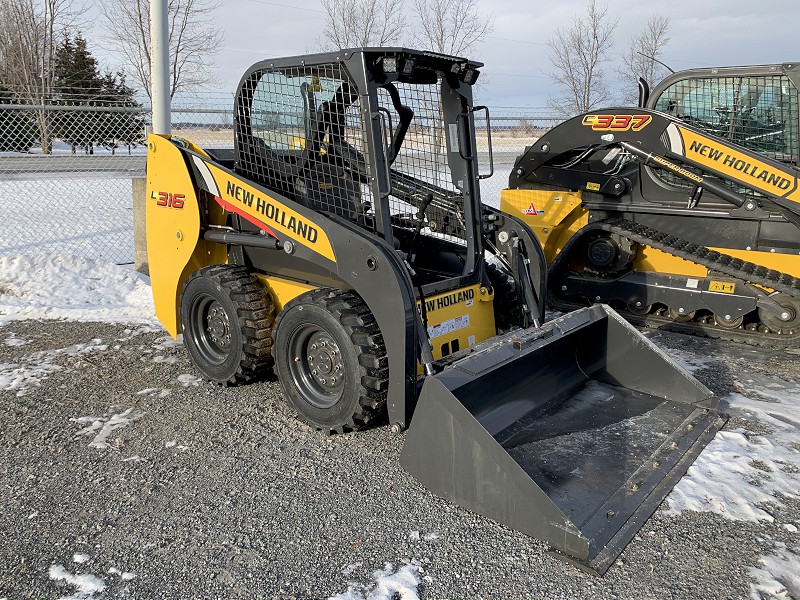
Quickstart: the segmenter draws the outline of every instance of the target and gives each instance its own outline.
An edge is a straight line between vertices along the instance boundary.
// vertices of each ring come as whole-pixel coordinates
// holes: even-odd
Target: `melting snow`
[[[751,587],[750,600],[761,600],[767,597],[771,600],[784,599],[795,599],[800,598],[800,556],[787,549],[778,546],[773,554],[759,558],[759,567],[750,567],[750,574],[754,581]]]
[[[725,398],[729,404],[727,411],[732,415],[756,421],[770,429],[770,433],[758,434],[742,429],[720,431],[712,442],[708,445],[668,497],[669,513],[675,514],[682,510],[711,511],[731,519],[751,521],[765,520],[772,521],[773,517],[758,505],[768,503],[781,504],[780,494],[793,497],[800,495],[800,400],[800,385],[782,381],[779,387],[772,387],[769,401],[754,399],[736,392]]]
[[[17,338],[13,332],[9,337],[5,339],[4,344],[10,347],[21,346],[30,343],[30,340],[26,340],[21,338]]]
[[[367,584],[361,584],[357,582],[351,582],[346,592],[330,597],[329,600],[419,600],[417,589],[420,582],[420,567],[416,565],[406,565],[395,571],[392,563],[386,563],[383,569],[375,571],[371,577],[372,581]],[[360,563],[358,563],[350,572],[344,574],[349,576]]]
[[[71,421],[82,424],[85,423],[91,423],[76,433],[75,436],[88,435],[95,435],[94,439],[90,442],[89,447],[102,449],[110,447],[107,440],[112,433],[116,430],[126,426],[133,421],[137,420],[144,416],[144,412],[134,412],[134,408],[129,408],[123,412],[107,417],[95,417],[89,416],[69,419]]]
[[[90,556],[88,554],[80,553],[76,553],[74,554],[73,555],[73,562],[80,564],[86,563],[90,560]]]
[[[16,391],[18,396],[24,396],[30,387],[38,386],[44,378],[65,368],[53,362],[63,356],[75,357],[87,363],[87,355],[97,352],[107,350],[108,346],[99,339],[94,339],[87,343],[83,343],[60,349],[40,351],[21,357],[18,363],[6,363],[0,364],[0,390],[11,391]]]
[[[101,579],[91,574],[73,574],[68,571],[61,565],[52,565],[49,569],[49,577],[54,580],[59,581],[64,581],[66,584],[76,588],[75,593],[70,596],[60,598],[60,600],[83,600],[94,597],[94,594],[103,592],[106,588],[105,582]]]
[[[199,377],[191,374],[180,374],[177,379],[178,382],[185,387],[193,386],[197,386],[201,384],[203,380]]]
[[[129,581],[136,578],[136,574],[131,572],[124,572],[120,570],[115,567],[110,567],[107,573],[114,575],[118,575],[124,581]]]

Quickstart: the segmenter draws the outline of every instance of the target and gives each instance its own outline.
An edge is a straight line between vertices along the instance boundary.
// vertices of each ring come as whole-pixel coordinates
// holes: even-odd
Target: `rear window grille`
[[[239,97],[237,108],[237,157],[236,168],[241,174],[314,210],[331,213],[366,224],[374,203],[368,177],[370,160],[364,140],[359,97],[345,70],[338,64],[266,70],[253,73]]]
[[[798,91],[785,75],[770,76],[694,78],[678,81],[666,88],[656,102],[655,109],[674,116],[697,128],[740,145],[771,158],[796,164],[800,163],[798,145]]]

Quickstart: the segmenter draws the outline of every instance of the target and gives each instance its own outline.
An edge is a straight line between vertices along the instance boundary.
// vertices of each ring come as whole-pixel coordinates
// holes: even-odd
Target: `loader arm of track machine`
[[[287,399],[307,422],[330,431],[356,427],[362,406],[386,408],[393,431],[407,430],[400,463],[430,491],[550,544],[555,551],[598,573],[604,573],[722,424],[715,396],[606,305],[594,305],[542,324],[546,268],[542,246],[521,218],[481,205],[475,122],[471,91],[480,63],[423,51],[370,48],[258,62],[243,76],[235,106],[234,151],[205,150],[177,136],[149,137],[147,230],[148,250],[157,315],[174,336],[189,324],[189,340],[224,335],[241,315],[236,311],[219,326],[229,296],[222,294],[213,311],[179,311],[181,292],[200,280],[204,270],[237,272],[255,294],[271,295],[277,312],[272,330],[256,330],[256,319],[245,319],[244,327],[275,340],[270,350]],[[299,335],[313,316],[315,338],[323,348],[346,326],[335,351],[313,354],[316,343]],[[325,367],[349,388],[323,388],[327,379],[313,379]],[[223,287],[208,286],[201,293],[213,298]],[[342,363],[351,346],[359,357]]]
[[[800,170],[793,166],[759,154],[696,128],[666,114],[648,109],[609,108],[577,116],[556,127],[541,138],[517,159],[509,181],[509,188],[516,188],[533,183],[542,183],[601,194],[611,200],[628,195],[640,184],[640,165],[667,171],[690,186],[686,204],[691,208],[697,205],[705,190],[737,208],[753,211],[760,207],[778,212],[800,228]]]

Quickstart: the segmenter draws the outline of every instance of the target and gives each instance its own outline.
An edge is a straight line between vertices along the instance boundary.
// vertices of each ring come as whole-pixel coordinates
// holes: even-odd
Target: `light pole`
[[[151,75],[152,131],[156,134],[171,134],[169,49],[168,24],[168,7],[167,0],[150,0]]]

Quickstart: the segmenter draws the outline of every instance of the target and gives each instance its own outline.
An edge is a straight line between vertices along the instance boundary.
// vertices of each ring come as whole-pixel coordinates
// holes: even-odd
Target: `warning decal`
[[[470,322],[469,314],[465,314],[443,322],[439,324],[428,327],[428,336],[432,339],[469,327]]]
[[[710,280],[708,291],[713,292],[718,292],[722,293],[731,294],[735,292],[736,284],[731,282],[718,281]]]
[[[531,215],[535,216],[540,214],[544,214],[544,210],[537,210],[533,203],[531,202],[529,207],[525,209],[522,209],[522,213],[527,215]]]

